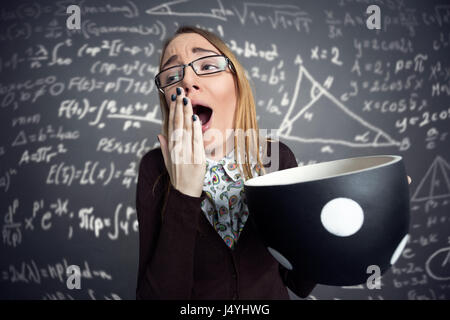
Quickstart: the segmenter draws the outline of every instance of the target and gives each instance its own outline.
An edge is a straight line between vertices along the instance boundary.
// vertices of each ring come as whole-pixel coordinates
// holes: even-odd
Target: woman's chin
[[[204,148],[206,153],[208,154],[212,152],[215,148],[215,146],[213,142],[214,141],[203,141]]]
[[[226,148],[232,148],[233,142],[233,136],[228,133],[228,141],[227,146],[224,146],[224,134],[219,129],[211,128],[203,134],[203,143],[206,155],[214,156],[215,152],[224,153],[229,150],[224,150],[220,151],[221,149]]]
[[[207,147],[211,149],[214,147],[215,147],[215,142],[216,138],[212,135],[210,134],[206,134],[205,136],[206,131],[204,134],[203,132],[203,142],[205,149],[205,151]]]
[[[214,158],[217,156],[216,153],[218,151],[217,146],[214,142],[204,142],[204,147],[206,156],[209,158]]]

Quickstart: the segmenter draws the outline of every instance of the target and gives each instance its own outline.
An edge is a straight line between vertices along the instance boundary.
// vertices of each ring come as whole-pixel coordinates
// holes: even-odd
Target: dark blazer
[[[189,196],[177,190],[171,184],[166,208],[161,220],[161,213],[166,187],[160,179],[153,194],[152,189],[158,176],[166,170],[161,148],[149,150],[140,161],[136,198],[136,206],[139,225],[139,263],[136,293],[136,299],[289,299],[286,285],[297,295],[304,298],[313,290],[315,284],[305,279],[294,279],[292,273],[277,262],[264,245],[258,233],[250,213],[234,250],[229,248],[207,219],[201,209],[201,203],[206,197],[205,191],[198,197]],[[298,166],[293,152],[280,140],[279,145],[279,170]],[[268,144],[268,156],[271,152],[271,143]]]

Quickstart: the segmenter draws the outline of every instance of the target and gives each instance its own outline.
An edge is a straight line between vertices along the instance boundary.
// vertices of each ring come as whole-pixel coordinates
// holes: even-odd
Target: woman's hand
[[[177,88],[177,94],[172,95],[169,109],[168,135],[170,139],[168,140],[163,134],[158,135],[166,167],[168,171],[172,185],[179,191],[190,196],[199,197],[202,192],[204,179],[206,171],[206,157],[203,142],[203,137],[200,118],[196,115],[196,120],[193,120],[193,110],[190,99],[184,96],[184,90],[181,88]]]
[[[408,175],[407,177],[408,181],[408,184],[410,184],[412,180],[411,179]]]

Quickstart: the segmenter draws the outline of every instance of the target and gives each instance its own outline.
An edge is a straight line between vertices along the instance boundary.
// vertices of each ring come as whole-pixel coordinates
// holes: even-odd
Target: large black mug
[[[384,273],[394,264],[401,254],[409,238],[409,189],[405,167],[401,156],[389,155],[379,155],[344,159],[291,168],[270,173],[247,180],[244,185],[249,211],[269,252],[286,268],[294,272],[301,272],[303,276],[319,284],[342,286],[365,283],[375,270]]]

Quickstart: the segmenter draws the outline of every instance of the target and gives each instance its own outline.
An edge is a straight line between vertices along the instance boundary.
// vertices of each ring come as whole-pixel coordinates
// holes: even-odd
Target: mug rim
[[[334,160],[317,163],[301,166],[294,167],[273,172],[264,175],[251,178],[244,182],[244,186],[254,187],[282,186],[328,179],[337,177],[355,174],[395,164],[403,159],[403,157],[399,155],[370,155],[368,156],[361,156]],[[326,171],[331,166],[337,166],[346,162],[358,161],[366,159],[381,159],[379,158],[386,159],[381,164],[369,165],[359,169],[349,170],[339,173],[323,176],[317,176],[317,172],[321,169]],[[315,170],[315,172],[310,172],[305,176],[305,170]],[[304,175],[299,180],[300,174]],[[286,181],[281,184],[280,181]]]

